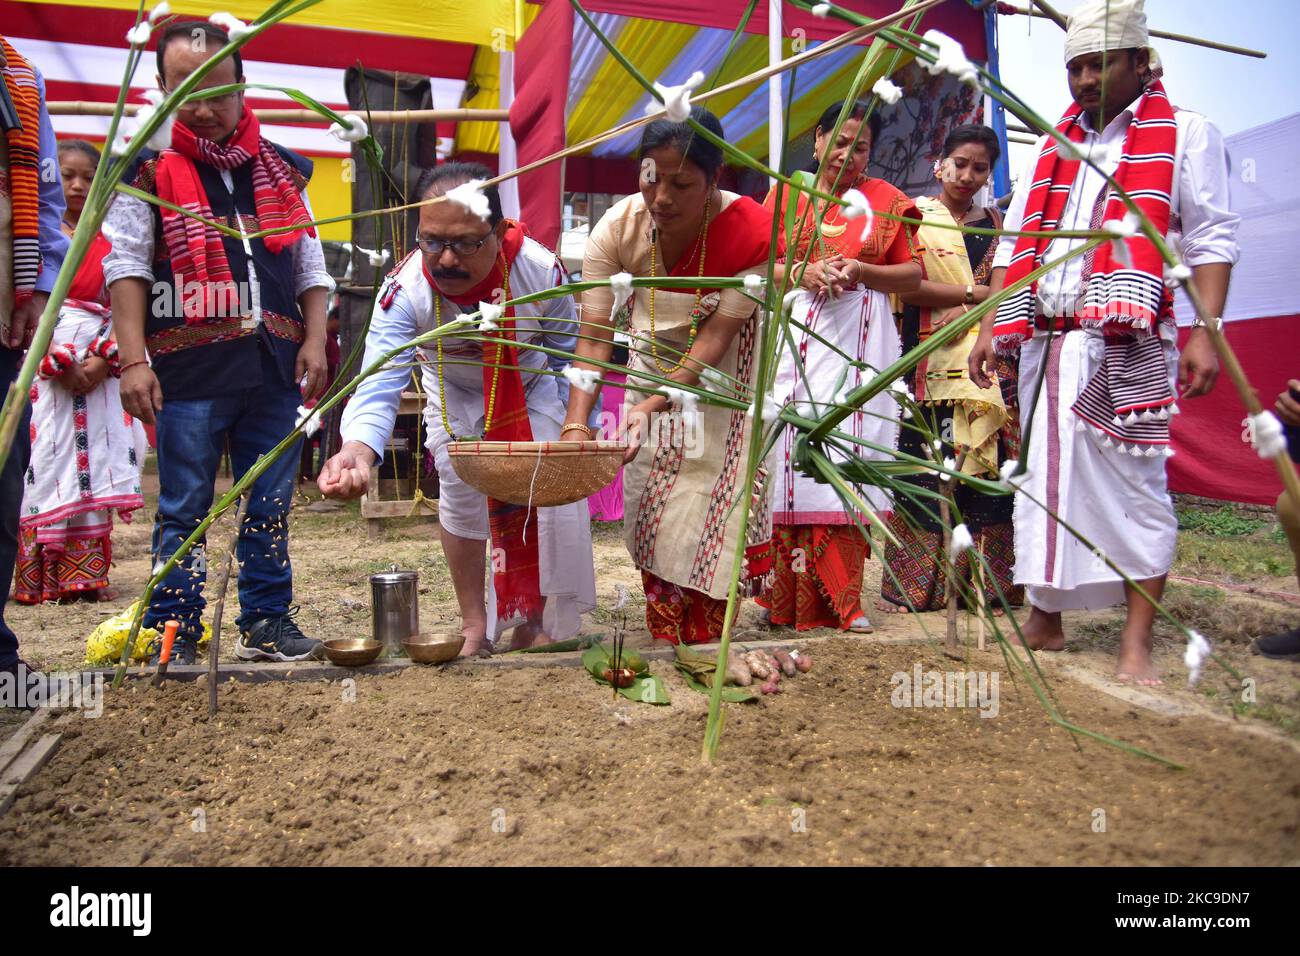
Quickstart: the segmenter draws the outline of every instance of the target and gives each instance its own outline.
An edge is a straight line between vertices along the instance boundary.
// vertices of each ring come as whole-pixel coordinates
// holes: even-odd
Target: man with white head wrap
[[[1089,0],[1071,17],[1064,52],[1073,104],[1056,127],[1074,149],[1044,136],[1020,179],[1004,224],[1007,231],[1108,230],[1117,238],[1066,262],[1009,298],[986,319],[970,361],[975,384],[988,384],[994,350],[1020,348],[1021,411],[1030,430],[1028,476],[1017,495],[1015,514],[1016,582],[1025,584],[1032,613],[1022,629],[1030,647],[1057,651],[1065,646],[1060,611],[1127,603],[1127,621],[1121,635],[1117,677],[1145,684],[1160,683],[1150,655],[1155,607],[1114,569],[1118,568],[1158,601],[1175,551],[1177,521],[1165,486],[1170,416],[1176,413],[1174,375],[1187,398],[1207,394],[1217,377],[1218,363],[1205,329],[1193,328],[1179,358],[1170,294],[1155,245],[1134,229],[1132,210],[1108,187],[1102,172],[1111,176],[1179,252],[1210,315],[1222,315],[1231,267],[1237,258],[1237,217],[1229,209],[1228,160],[1221,134],[1204,116],[1172,107],[1163,89],[1159,59],[1150,48],[1142,0]],[[1085,239],[1021,237],[1000,244],[989,288],[995,293],[1084,244]]]

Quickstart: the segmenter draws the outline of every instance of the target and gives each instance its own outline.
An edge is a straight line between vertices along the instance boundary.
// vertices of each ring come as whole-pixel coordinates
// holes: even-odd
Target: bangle
[[[560,435],[562,436],[567,432],[571,430],[580,430],[584,432],[589,440],[593,437],[593,433],[590,427],[581,423],[574,422],[564,425],[561,430]]]
[[[1223,321],[1222,317],[1214,317],[1207,320],[1203,320],[1198,313],[1193,319],[1192,324],[1193,328],[1204,328],[1212,325],[1218,331],[1222,330]]]
[[[119,365],[118,374],[119,375],[129,369],[139,365],[149,365],[148,359],[141,359]]]
[[[964,303],[968,305],[974,304],[975,300],[974,293],[974,285],[968,284],[965,289]]]

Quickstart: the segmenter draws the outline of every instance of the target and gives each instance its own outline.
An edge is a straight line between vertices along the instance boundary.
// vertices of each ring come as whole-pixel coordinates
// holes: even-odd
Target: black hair
[[[93,164],[97,166],[101,158],[100,152],[93,144],[81,139],[58,140],[57,147],[57,153],[61,155],[64,151],[73,151],[81,153],[91,160]]]
[[[865,117],[871,136],[870,151],[874,150],[882,128],[882,120],[879,110],[872,110],[868,113],[870,108],[868,102],[858,100],[853,102],[845,121],[852,119],[862,121]],[[817,128],[828,134],[833,130],[840,113],[845,104],[843,100],[833,104],[824,111],[817,124]]]
[[[994,131],[989,127],[978,124],[964,124],[954,127],[948,134],[943,145],[943,158],[948,157],[958,147],[965,144],[976,144],[983,145],[988,153],[991,165],[996,165],[1001,155],[1001,146]]]
[[[416,201],[428,199],[435,189],[441,194],[455,187],[474,180],[487,180],[493,178],[491,171],[485,166],[479,163],[456,161],[450,161],[433,167],[424,169],[417,180],[416,189]],[[505,218],[497,185],[488,185],[482,190],[488,201],[490,211],[488,223],[494,228]]]
[[[224,46],[230,42],[228,32],[210,21],[191,20],[171,23],[160,35],[156,49],[157,73],[159,77],[165,78],[164,65],[164,55],[167,48],[175,38],[182,37],[189,41],[194,37],[195,31],[200,31],[219,46]],[[236,80],[242,82],[244,76],[242,68],[242,57],[237,49],[231,55],[235,70]]]
[[[643,160],[649,152],[666,147],[677,148],[685,158],[702,170],[710,180],[723,164],[723,149],[700,135],[686,122],[678,123],[663,117],[648,124],[643,132],[637,155],[638,160]],[[726,137],[719,119],[713,113],[701,106],[691,107],[690,117],[721,140]]]

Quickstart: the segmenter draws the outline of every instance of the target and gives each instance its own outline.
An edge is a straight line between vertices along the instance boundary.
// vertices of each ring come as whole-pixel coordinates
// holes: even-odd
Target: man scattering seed
[[[479,330],[493,337],[485,342],[449,337],[419,350],[426,405],[427,444],[439,475],[439,530],[462,617],[463,657],[485,651],[500,631],[514,625],[510,646],[515,649],[569,637],[579,629],[580,615],[596,606],[589,511],[586,499],[560,507],[530,508],[490,499],[458,479],[446,447],[455,439],[481,435],[491,441],[546,441],[559,439],[568,395],[566,380],[536,370],[562,371],[569,363],[535,349],[517,348],[514,342],[534,343],[558,351],[573,352],[576,326],[573,300],[567,295],[507,308],[496,319],[490,314],[505,301],[563,285],[565,273],[552,252],[524,234],[521,224],[504,218],[497,187],[473,188],[491,173],[478,164],[448,163],[425,172],[416,187],[419,200],[450,193],[464,199],[427,204],[420,209],[417,249],[398,265],[381,290],[367,337],[364,368],[421,333],[479,311]],[[344,448],[326,463],[317,481],[323,494],[350,499],[367,492],[370,467],[382,454],[394,426],[402,390],[409,381],[415,350],[406,350],[383,371],[364,380],[347,406],[341,425]],[[490,541],[493,585],[484,604],[485,542]]]

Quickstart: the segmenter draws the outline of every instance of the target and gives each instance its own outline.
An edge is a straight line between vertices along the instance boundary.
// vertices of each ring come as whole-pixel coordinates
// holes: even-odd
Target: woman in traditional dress
[[[623,475],[625,543],[644,580],[648,627],[654,638],[676,643],[703,643],[720,638],[738,541],[745,544],[739,594],[753,595],[770,571],[770,518],[760,479],[745,484],[752,419],[741,409],[667,398],[642,376],[647,373],[694,386],[708,367],[711,390],[751,405],[758,363],[760,326],[755,301],[736,288],[711,289],[703,283],[697,288],[635,288],[628,305],[629,362],[623,410],[629,448]],[[641,189],[612,207],[591,233],[582,270],[583,281],[602,281],[622,273],[643,277],[733,276],[764,271],[769,256],[771,219],[758,203],[718,188],[723,153],[686,124],[662,120],[647,125],[640,144]],[[586,359],[609,360],[613,347],[615,289],[608,285],[583,293],[583,337],[578,338],[576,369],[595,369]],[[563,436],[582,438],[597,392],[572,387]],[[691,112],[696,121],[722,138],[724,132],[716,117],[698,106]],[[739,503],[746,494],[752,502],[748,524],[742,523]]]
[[[888,294],[915,291],[922,275],[913,227],[875,214],[920,218],[912,201],[895,187],[865,175],[871,149],[879,131],[879,118],[861,101],[852,104],[834,139],[832,134],[844,104],[834,104],[823,114],[816,129],[815,156],[823,160],[816,188],[841,198],[856,189],[873,213],[854,216],[840,205],[814,200],[811,210],[807,194],[779,186],[771,191],[765,205],[784,220],[778,253],[785,258],[779,273],[791,270],[799,286],[790,327],[800,362],[783,346],[775,387],[776,398],[807,409],[811,417],[821,416],[836,401],[900,357],[900,345]],[[819,483],[794,469],[795,431],[789,428],[778,443],[773,502],[776,572],[772,587],[760,599],[772,624],[807,629],[821,626],[866,633],[872,628],[861,606],[862,569],[870,547],[863,530],[871,517],[849,511],[831,485]],[[897,438],[898,403],[883,391],[844,421],[840,429],[879,447],[855,446],[854,455],[864,458],[890,458]],[[860,488],[859,495],[874,513],[889,510],[888,497],[873,488]],[[843,461],[845,457],[832,449],[831,460]]]
[[[26,477],[20,522],[20,546],[15,573],[15,599],[25,605],[57,600],[112,600],[108,577],[111,560],[110,537],[114,510],[126,522],[143,503],[140,482],[140,460],[146,444],[142,427],[122,411],[118,389],[116,348],[103,280],[102,261],[111,247],[102,235],[96,235],[61,308],[51,343],[31,390],[31,458]],[[82,140],[60,142],[58,153],[66,202],[63,230],[70,235],[75,230],[100,156],[94,147]]]
[[[994,208],[975,207],[975,197],[986,184],[1001,151],[994,131],[980,124],[955,127],[947,137],[935,175],[941,186],[939,196],[916,201],[926,222],[920,230],[926,278],[917,292],[901,295],[903,348],[909,350],[989,296],[988,280],[998,237],[961,232],[951,226],[1001,229],[1001,214]],[[938,459],[961,460],[963,474],[997,479],[999,460],[1018,457],[1019,439],[1014,358],[998,357],[997,384],[981,389],[968,378],[968,358],[980,330],[976,324],[968,334],[931,354],[916,367],[909,384],[924,413],[923,427],[938,440]],[[899,495],[888,525],[899,543],[887,542],[879,608],[886,611],[929,611],[944,608],[947,567],[938,506],[932,498],[912,499]],[[959,482],[954,495],[956,507],[992,575],[983,580],[984,603],[999,608],[999,589],[1010,603],[1021,604],[1024,590],[1013,586],[1012,496],[985,495]],[[927,435],[918,428],[904,428],[899,441],[900,451],[922,459],[934,457]],[[938,477],[927,475],[907,479],[930,492],[938,491]],[[962,581],[971,579],[970,551],[960,556],[956,569]]]

